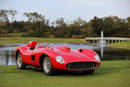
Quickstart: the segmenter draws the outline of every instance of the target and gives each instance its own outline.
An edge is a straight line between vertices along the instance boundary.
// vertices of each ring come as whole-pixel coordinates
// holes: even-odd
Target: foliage
[[[92,37],[99,37],[102,29],[104,32],[104,36],[107,37],[130,37],[130,17],[128,17],[125,19],[118,18],[117,16],[110,16],[101,18],[95,17],[89,21],[88,22],[84,20],[79,17],[75,20],[69,23],[64,20],[63,18],[59,18],[55,21],[51,22],[43,15],[36,12],[26,12],[23,14],[27,19],[27,21],[19,21],[15,20],[15,15],[16,17],[17,11],[15,10],[7,10],[1,9],[0,12],[0,34],[17,33],[25,32],[26,33],[22,35],[25,37],[47,37],[64,38],[70,38],[75,37],[73,38]],[[0,35],[0,36],[4,36],[5,35]]]

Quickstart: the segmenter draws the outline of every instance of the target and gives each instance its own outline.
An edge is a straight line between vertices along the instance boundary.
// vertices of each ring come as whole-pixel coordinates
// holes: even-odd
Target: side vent
[[[35,55],[32,55],[32,61],[35,61]]]

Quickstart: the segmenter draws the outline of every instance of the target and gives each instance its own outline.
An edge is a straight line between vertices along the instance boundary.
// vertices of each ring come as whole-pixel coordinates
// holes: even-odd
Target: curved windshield
[[[38,43],[35,48],[35,50],[39,48],[46,48],[54,46],[52,45],[54,44],[42,43]]]

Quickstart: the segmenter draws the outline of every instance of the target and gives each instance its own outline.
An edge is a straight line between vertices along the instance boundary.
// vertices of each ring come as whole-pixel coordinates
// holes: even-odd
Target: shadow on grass
[[[64,76],[66,75],[71,76],[69,75],[74,76],[80,76],[85,75],[89,75],[91,74],[86,74],[81,71],[64,71],[56,70],[54,77],[55,76],[62,76],[63,75]],[[35,66],[30,66],[25,70],[31,70],[33,72],[39,72],[44,74],[43,70],[41,69],[43,68],[33,67]]]
[[[98,68],[100,69],[95,70],[93,74],[94,76],[97,75],[102,75],[115,73],[119,72],[124,69],[127,69],[129,67],[121,67],[117,65],[115,65],[117,66],[113,65],[108,66],[110,65],[106,66],[102,66]],[[88,75],[88,76],[92,74],[83,73],[82,71],[78,72],[80,71],[56,71],[56,76],[62,76],[60,75],[65,76],[81,76]],[[30,66],[26,69],[29,70],[30,70],[34,72],[39,72],[44,74],[42,68],[32,67],[34,66]]]

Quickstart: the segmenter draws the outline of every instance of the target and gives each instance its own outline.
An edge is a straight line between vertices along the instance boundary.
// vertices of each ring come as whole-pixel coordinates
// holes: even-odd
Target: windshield
[[[52,45],[54,44],[42,43],[38,43],[35,48],[35,50],[39,48],[46,48],[54,46]]]

